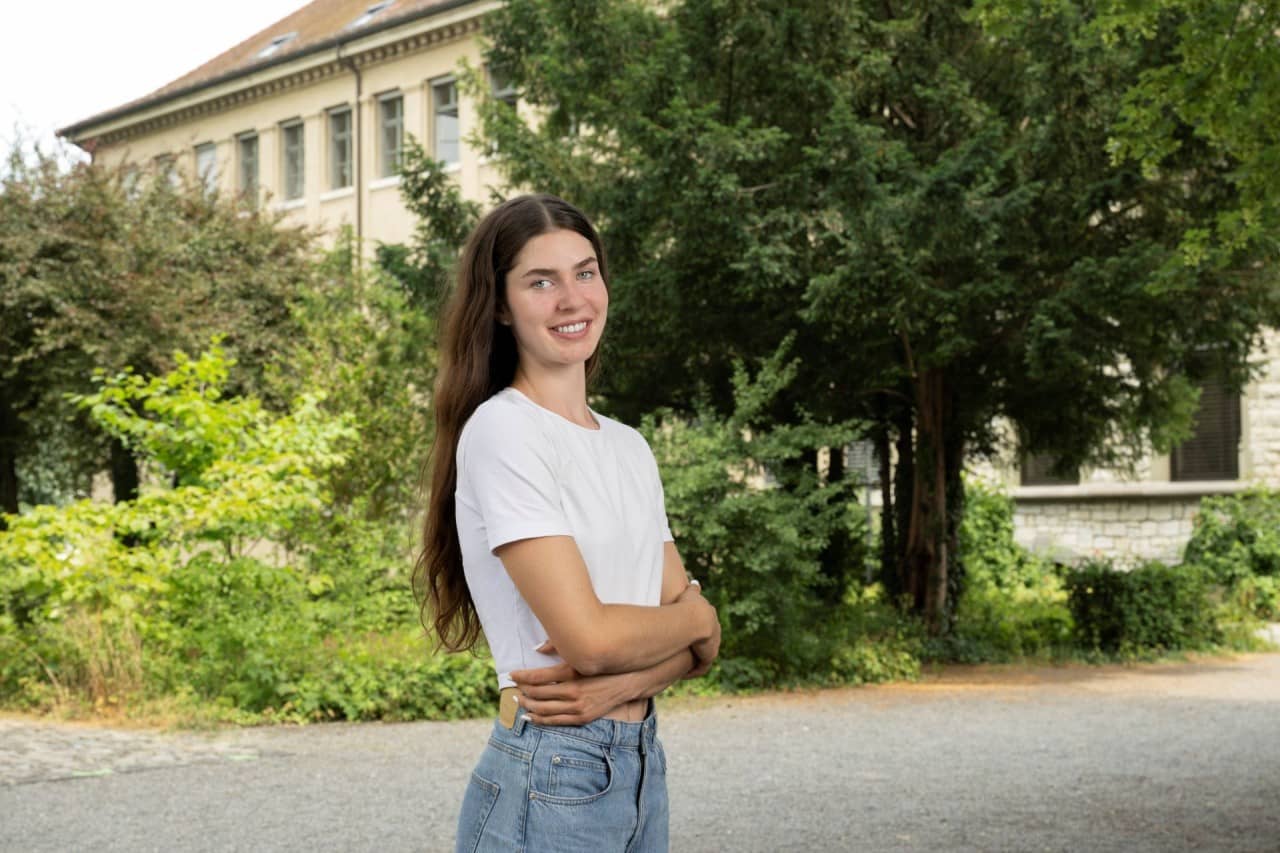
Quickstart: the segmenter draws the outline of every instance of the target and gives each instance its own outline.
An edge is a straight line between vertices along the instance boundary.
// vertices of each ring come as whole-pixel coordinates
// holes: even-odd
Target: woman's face
[[[554,368],[585,362],[598,346],[606,321],[608,305],[608,292],[591,242],[576,231],[561,229],[538,235],[527,242],[517,256],[506,278],[506,305],[499,312],[499,320],[511,326],[516,342],[520,362],[527,369],[534,366]]]

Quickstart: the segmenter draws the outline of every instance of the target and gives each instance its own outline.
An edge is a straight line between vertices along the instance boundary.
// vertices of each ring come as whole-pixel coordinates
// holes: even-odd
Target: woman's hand
[[[707,608],[713,629],[711,636],[692,645],[690,649],[695,659],[695,667],[686,674],[684,678],[695,678],[707,674],[718,655],[721,638],[721,628],[715,608],[701,594],[701,586],[691,582],[675,600],[682,601],[696,596],[697,600]]]
[[[547,725],[581,725],[598,719],[618,706],[636,697],[636,690],[631,673],[585,676],[578,673],[567,662],[556,665],[534,669],[515,671],[509,674],[521,692],[520,705],[532,723]]]

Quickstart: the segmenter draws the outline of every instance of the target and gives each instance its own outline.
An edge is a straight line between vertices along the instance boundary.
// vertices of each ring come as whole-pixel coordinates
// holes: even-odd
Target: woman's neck
[[[586,399],[585,371],[582,365],[574,365],[574,369],[553,372],[549,371],[528,371],[522,366],[518,366],[511,385],[541,407],[549,410],[572,422],[589,429],[595,429],[599,426],[590,412]]]

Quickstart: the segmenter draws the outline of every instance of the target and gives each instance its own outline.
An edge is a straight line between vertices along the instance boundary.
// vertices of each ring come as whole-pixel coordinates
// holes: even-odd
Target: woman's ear
[[[512,321],[511,320],[510,312],[505,304],[499,304],[495,312],[495,318],[499,324],[510,326]]]

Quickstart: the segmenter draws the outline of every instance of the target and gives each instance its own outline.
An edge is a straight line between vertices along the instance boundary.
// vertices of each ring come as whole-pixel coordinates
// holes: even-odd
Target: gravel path
[[[953,669],[919,684],[671,703],[662,712],[660,731],[670,759],[673,851],[897,850],[1022,851],[1280,851],[1280,654],[1176,665],[1047,669]],[[240,730],[209,735],[153,733],[45,723],[0,718],[0,851],[332,850],[337,851],[449,851],[458,799],[490,722],[341,725]]]

